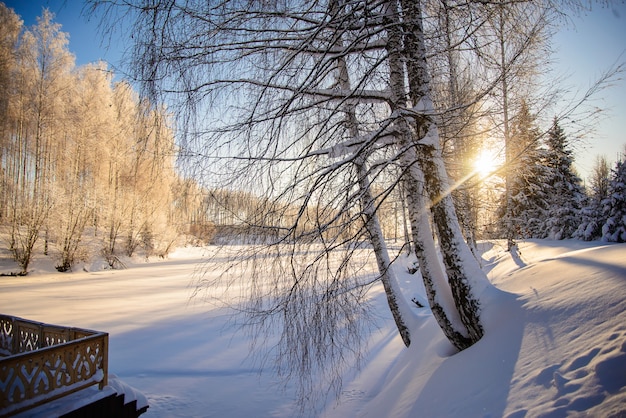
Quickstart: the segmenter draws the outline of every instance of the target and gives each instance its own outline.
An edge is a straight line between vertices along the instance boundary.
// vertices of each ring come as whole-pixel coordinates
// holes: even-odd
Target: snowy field
[[[569,416],[626,417],[626,244],[613,244],[538,240],[521,243],[517,254],[506,253],[498,244],[483,244],[483,266],[499,291],[491,293],[484,307],[486,336],[469,350],[451,356],[452,349],[426,309],[416,309],[418,327],[411,347],[405,350],[391,320],[380,287],[372,290],[373,306],[380,312],[379,329],[371,334],[369,350],[360,373],[347,373],[339,403],[330,398],[316,415],[326,417],[564,417]],[[293,388],[281,389],[271,370],[261,372],[249,358],[249,339],[229,326],[227,312],[192,299],[192,277],[204,255],[200,249],[180,249],[166,260],[130,261],[126,270],[101,270],[97,264],[70,274],[59,274],[44,262],[35,262],[28,277],[0,277],[0,312],[42,322],[106,331],[110,333],[109,371],[146,396],[150,407],[144,417],[289,417],[294,415]],[[402,274],[403,286],[408,287],[409,274]],[[207,270],[216,272],[221,268],[218,262]],[[1,271],[9,271],[12,267],[5,263]]]

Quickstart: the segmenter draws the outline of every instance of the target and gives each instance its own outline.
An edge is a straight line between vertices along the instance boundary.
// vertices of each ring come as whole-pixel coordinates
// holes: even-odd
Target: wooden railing
[[[46,324],[0,314],[0,417],[9,416],[47,402],[67,395],[92,385],[99,384],[100,389],[107,385],[108,365],[108,333]]]

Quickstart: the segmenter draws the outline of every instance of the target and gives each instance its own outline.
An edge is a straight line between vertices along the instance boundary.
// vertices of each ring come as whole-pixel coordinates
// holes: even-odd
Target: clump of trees
[[[102,253],[112,267],[118,263],[118,255],[134,255],[139,248],[147,255],[166,255],[179,235],[189,231],[190,213],[198,210],[198,205],[183,211],[185,196],[181,192],[185,187],[175,168],[175,146],[170,115],[164,108],[140,97],[127,81],[116,81],[104,63],[98,63],[75,67],[73,55],[68,51],[68,37],[46,9],[33,27],[26,28],[13,11],[0,2],[0,191],[0,223],[5,243],[19,266],[19,274],[26,274],[34,256],[42,253],[55,258],[58,271],[68,271],[80,260],[88,259],[94,250]]]
[[[611,242],[626,242],[626,170],[625,166],[626,160],[626,152],[622,154],[611,170],[605,157],[598,157],[592,173],[588,195],[581,212],[581,222],[574,236],[587,241],[600,239]]]
[[[626,220],[619,215],[625,196],[619,187],[623,157],[617,161],[615,169],[611,171],[606,158],[598,157],[592,171],[589,185],[586,189],[574,168],[572,145],[556,117],[547,132],[542,132],[527,106],[523,105],[512,126],[512,134],[515,139],[516,157],[509,162],[511,174],[509,180],[510,196],[502,195],[497,213],[497,230],[489,236],[494,238],[509,237],[513,239],[541,238],[561,240],[573,238],[587,240],[601,239],[606,241],[623,242],[622,231]]]
[[[573,167],[572,150],[558,118],[542,133],[530,109],[532,84],[555,14],[554,3],[524,2],[376,1],[202,1],[92,0],[91,4],[114,24],[127,22],[134,34],[133,73],[146,96],[138,95],[127,81],[116,82],[101,63],[75,69],[65,36],[46,11],[36,26],[27,30],[7,8],[0,8],[2,22],[0,87],[2,188],[0,221],[10,238],[9,248],[25,273],[37,243],[58,254],[58,270],[69,270],[91,239],[113,267],[121,254],[131,255],[141,248],[148,254],[166,254],[180,233],[194,234],[194,243],[206,244],[216,237],[232,242],[233,235],[247,236],[245,255],[238,254],[243,272],[230,263],[220,280],[243,282],[239,310],[262,341],[268,332],[278,332],[279,343],[269,348],[279,372],[299,379],[300,399],[305,403],[317,383],[314,373],[321,373],[327,388],[340,388],[340,368],[361,355],[362,331],[367,325],[367,294],[373,282],[382,282],[391,314],[404,344],[409,346],[417,331],[414,305],[401,293],[386,238],[402,229],[404,249],[418,262],[415,277],[423,281],[430,309],[452,347],[463,351],[484,336],[480,297],[490,288],[473,253],[480,197],[471,163],[486,136],[500,137],[505,156],[504,184],[496,231],[513,246],[515,239],[533,237],[563,239],[577,235],[583,212],[589,217],[583,236],[623,240],[623,170],[619,164],[612,181],[588,200]],[[368,275],[354,261],[367,248],[377,269]],[[202,279],[198,282],[208,293],[215,284]],[[166,100],[176,112],[170,115],[160,104]],[[174,152],[184,155],[176,167]]]
[[[503,236],[508,232],[513,239],[536,238],[563,239],[572,238],[580,223],[581,209],[585,199],[585,195],[581,180],[577,175],[573,166],[574,162],[570,145],[556,117],[547,133],[541,132],[528,108],[524,104],[512,129],[519,151],[516,158],[511,161],[512,167],[510,177],[510,198],[501,200],[499,233]],[[513,230],[507,230],[513,224]]]

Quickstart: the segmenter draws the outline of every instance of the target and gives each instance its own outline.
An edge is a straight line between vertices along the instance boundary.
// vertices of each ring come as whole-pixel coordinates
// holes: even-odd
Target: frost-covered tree
[[[93,138],[100,132],[98,124],[107,122],[106,117],[101,111],[104,107],[99,106],[98,100],[106,100],[106,93],[101,89],[109,84],[109,76],[104,70],[104,65],[89,65],[74,71],[74,81],[71,87],[71,93],[65,102],[63,118],[65,122],[58,140],[59,145],[57,155],[65,163],[56,165],[54,175],[54,191],[56,202],[54,210],[48,215],[52,233],[57,245],[59,254],[56,268],[60,271],[69,271],[80,258],[85,258],[87,251],[81,251],[80,247],[87,224],[92,219],[95,208],[94,196],[97,185],[94,170],[98,141]]]
[[[60,149],[56,143],[63,126],[64,101],[69,93],[71,84],[69,75],[75,60],[67,48],[68,41],[67,34],[61,31],[61,26],[53,21],[53,15],[45,9],[43,15],[37,19],[37,23],[22,34],[18,47],[15,78],[16,88],[13,97],[16,113],[12,139],[19,168],[14,179],[14,191],[11,203],[11,224],[10,247],[23,273],[27,272],[35,246],[45,230],[47,247],[48,217],[56,197],[53,193],[53,175],[56,164],[63,164],[56,154]]]
[[[11,140],[12,127],[15,121],[15,106],[11,106],[15,85],[15,76],[17,71],[16,62],[16,51],[22,26],[22,22],[16,14],[0,2],[0,161],[6,161],[5,165],[0,172],[0,222],[5,221],[10,214],[11,198],[12,194],[10,190],[14,187],[14,180],[18,169],[12,150],[14,144]]]
[[[105,139],[105,165],[101,168],[104,181],[99,198],[107,202],[99,214],[98,224],[104,228],[102,239],[102,253],[112,266],[117,265],[119,253],[132,256],[138,248],[143,246],[149,254],[156,252],[162,255],[163,250],[170,247],[175,231],[168,225],[169,207],[171,205],[174,173],[173,158],[174,151],[173,134],[169,127],[165,110],[153,107],[147,100],[141,99],[128,82],[122,81],[114,84],[110,97],[111,124],[112,129]],[[163,238],[163,242],[159,242],[159,238]]]
[[[174,136],[165,108],[140,100],[128,83],[112,84],[113,75],[104,64],[98,63],[76,68],[72,54],[68,51],[68,36],[47,9],[31,28],[23,28],[18,16],[0,3],[0,156],[0,171],[2,178],[0,193],[0,224],[7,233],[6,243],[21,270],[16,274],[26,274],[31,258],[38,253],[55,257],[59,271],[69,270],[75,262],[90,255],[84,244],[86,238],[98,237],[114,255],[116,240],[123,235],[134,238],[133,245],[143,247],[147,253],[165,254],[176,236],[173,226],[181,222],[182,212],[174,210],[172,193],[177,175],[173,166]]]
[[[608,197],[604,202],[604,214],[606,217],[606,221],[602,227],[602,239],[611,242],[626,242],[626,161],[623,154],[621,159],[617,162],[615,167],[612,171],[611,178],[608,189]]]
[[[549,197],[549,203],[545,225],[546,236],[551,239],[564,239],[571,238],[581,223],[581,209],[584,198],[584,194],[580,179],[573,169],[573,158],[569,143],[563,130],[555,117],[547,136],[545,164],[548,170],[545,191]]]

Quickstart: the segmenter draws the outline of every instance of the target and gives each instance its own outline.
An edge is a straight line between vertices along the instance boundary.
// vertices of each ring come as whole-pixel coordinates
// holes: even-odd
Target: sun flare
[[[477,157],[474,163],[474,170],[479,176],[484,178],[488,176],[498,169],[499,165],[500,165],[497,156],[492,152],[488,150],[483,150]]]

